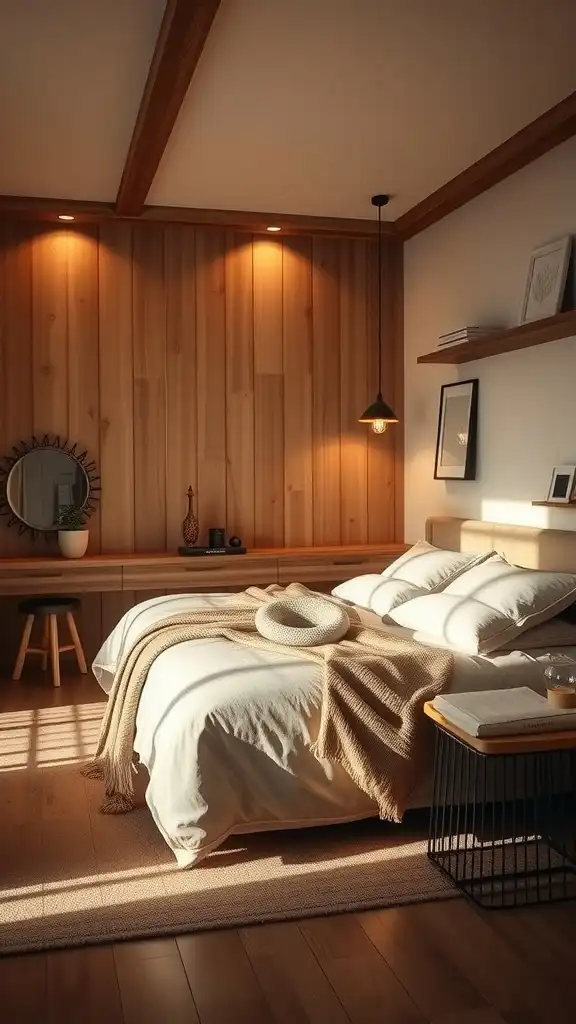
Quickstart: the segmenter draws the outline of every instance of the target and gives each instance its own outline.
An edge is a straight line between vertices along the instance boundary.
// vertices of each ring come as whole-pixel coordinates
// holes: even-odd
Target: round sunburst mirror
[[[12,454],[5,458],[0,468],[0,514],[8,517],[8,525],[17,527],[20,533],[30,532],[35,536],[59,530],[63,511],[73,508],[88,519],[96,509],[100,488],[95,462],[79,446],[57,436],[44,435],[41,439],[34,436],[30,442],[21,442],[12,448]]]

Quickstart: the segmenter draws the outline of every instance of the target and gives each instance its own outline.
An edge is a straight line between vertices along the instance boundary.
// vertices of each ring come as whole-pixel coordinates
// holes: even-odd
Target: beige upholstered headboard
[[[494,549],[504,556],[508,561],[522,567],[554,571],[576,572],[576,531],[566,531],[501,524],[449,517],[432,517],[426,521],[426,540],[438,547],[450,550],[477,552]]]

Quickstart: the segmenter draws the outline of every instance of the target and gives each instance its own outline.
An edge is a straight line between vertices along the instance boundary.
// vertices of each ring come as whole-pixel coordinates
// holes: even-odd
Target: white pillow
[[[576,648],[576,624],[565,620],[561,617],[557,617],[523,631],[520,637],[509,641],[497,649],[503,652],[521,649],[522,651],[550,649],[572,646]]]
[[[552,618],[574,601],[576,594],[576,575],[524,569],[511,565],[497,555],[488,561],[469,570],[446,587],[442,593],[419,597],[391,611],[390,618],[398,624],[434,637],[439,643],[447,643],[471,654],[485,654],[500,648],[526,630]]]
[[[332,590],[332,595],[355,605],[372,611],[384,618],[395,608],[406,602],[435,590],[442,589],[470,566],[489,559],[493,553],[467,554],[439,549],[424,541],[420,541],[379,574],[367,574],[355,577],[339,585]]]
[[[426,593],[423,589],[401,580],[383,580],[382,575],[373,573],[355,577],[336,586],[332,591],[332,595],[357,606],[374,612],[381,616],[387,615],[390,610],[407,601]]]
[[[381,575],[387,579],[399,579],[431,592],[444,589],[446,585],[470,568],[485,561],[496,553],[492,551],[481,553],[465,553],[440,549],[424,541],[418,541],[415,545],[402,555],[384,570]]]

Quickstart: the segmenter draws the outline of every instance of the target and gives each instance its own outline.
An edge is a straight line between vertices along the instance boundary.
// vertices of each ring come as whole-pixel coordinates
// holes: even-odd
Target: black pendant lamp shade
[[[360,423],[371,423],[375,432],[381,433],[386,428],[378,429],[373,425],[380,420],[385,424],[390,423],[397,423],[399,420],[389,405],[384,401],[381,393],[379,392],[376,399],[365,411],[359,419]]]
[[[383,433],[386,429],[388,423],[397,423],[398,419],[389,405],[384,401],[381,388],[382,384],[382,241],[381,208],[388,203],[389,199],[388,195],[376,195],[371,198],[372,205],[378,208],[378,393],[376,399],[365,411],[359,419],[360,423],[370,423],[375,433]]]

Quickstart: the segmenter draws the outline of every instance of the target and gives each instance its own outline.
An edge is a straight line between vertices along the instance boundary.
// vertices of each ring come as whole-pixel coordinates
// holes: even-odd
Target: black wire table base
[[[428,858],[474,901],[485,908],[498,908],[544,903],[576,897],[576,749],[568,749],[508,754],[481,754],[438,726],[436,736],[433,797],[430,818]]]

